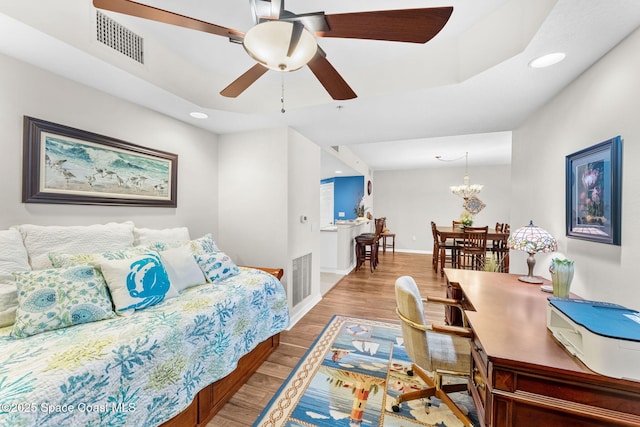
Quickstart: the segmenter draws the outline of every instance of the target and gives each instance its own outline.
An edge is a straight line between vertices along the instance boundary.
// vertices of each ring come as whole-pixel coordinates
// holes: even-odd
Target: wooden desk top
[[[475,334],[489,357],[520,364],[530,364],[587,374],[592,373],[583,363],[568,353],[554,338],[546,326],[546,317],[547,297],[551,294],[540,291],[540,285],[530,284],[517,280],[518,275],[466,270],[448,269],[444,270],[448,280],[459,285],[465,296],[466,301],[472,305],[475,310],[466,310],[465,313]],[[543,279],[545,284],[551,283]]]
[[[495,427],[510,426],[569,426],[573,425],[600,426],[640,426],[640,382],[601,375],[589,370],[578,358],[571,356],[546,328],[547,293],[540,291],[540,286],[517,281],[519,275],[466,270],[444,269],[450,286],[460,288],[464,298],[465,312],[474,333],[474,344],[472,348],[473,377],[471,391],[473,398],[486,425]]]

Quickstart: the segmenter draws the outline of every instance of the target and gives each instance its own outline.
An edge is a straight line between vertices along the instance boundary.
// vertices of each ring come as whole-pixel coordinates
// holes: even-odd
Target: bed
[[[178,296],[129,314],[43,332],[19,339],[11,334],[12,326],[0,328],[0,426],[123,426],[204,425],[221,405],[238,386],[237,380],[244,380],[278,344],[278,334],[289,325],[288,304],[283,286],[273,274],[255,268],[239,267],[237,274],[214,282],[190,287],[181,291]]]

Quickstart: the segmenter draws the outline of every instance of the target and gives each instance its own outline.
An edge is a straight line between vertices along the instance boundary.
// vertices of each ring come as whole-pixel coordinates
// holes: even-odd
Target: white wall
[[[287,244],[287,226],[288,222],[287,203],[288,198],[287,177],[287,129],[282,127],[274,129],[225,135],[219,137],[219,244],[238,264],[271,267],[286,267],[288,261]]]
[[[0,126],[2,130],[0,164],[0,229],[21,223],[48,224],[87,224],[111,221],[133,220],[139,227],[169,227],[183,224],[190,228],[193,237],[198,237],[207,232],[217,233],[218,220],[217,215],[218,186],[217,177],[217,136],[173,119],[60,77],[9,57],[0,54]],[[178,154],[178,208],[25,204],[21,203],[22,181],[23,115],[29,116],[112,137],[143,146]]]
[[[634,309],[640,309],[640,287],[637,282],[640,247],[640,193],[635,187],[640,180],[640,168],[636,167],[640,156],[640,54],[640,31],[636,31],[535,114],[513,133],[512,186],[512,230],[516,224],[524,224],[531,218],[558,239],[558,254],[538,254],[535,273],[549,278],[548,266],[553,256],[564,256],[575,260],[575,274],[571,290],[584,298],[618,303]],[[622,247],[566,238],[565,231],[565,156],[617,135],[623,136]],[[526,272],[525,254],[512,251],[511,271]]]
[[[293,130],[281,127],[273,129],[219,136],[219,244],[238,264],[285,268],[283,283],[288,292],[291,312],[294,321],[320,297],[319,260],[319,200],[320,148]],[[311,295],[295,307],[291,306],[291,286],[296,286],[291,282],[292,259],[312,252],[313,265]],[[309,221],[304,224],[300,222],[300,215],[308,215]]]
[[[315,144],[294,130],[289,129],[288,136],[288,187],[289,191],[288,208],[289,224],[288,231],[289,255],[292,260],[311,252],[312,256],[311,294],[300,303],[297,312],[303,314],[320,300],[320,193],[319,178],[321,174],[320,159],[320,148]],[[303,222],[299,219],[303,215],[308,217],[307,222]]]
[[[375,204],[374,217],[387,217],[387,227],[396,234],[396,249],[421,252],[432,252],[433,242],[430,224],[432,220],[439,225],[451,225],[452,220],[457,220],[464,210],[463,206],[464,200],[450,192],[449,186],[462,184],[465,168],[434,168],[424,169],[385,171],[374,172],[375,183],[372,194]],[[483,184],[484,188],[478,196],[487,206],[475,216],[474,225],[479,226],[487,225],[493,228],[496,222],[510,222],[510,202],[507,196],[511,188],[509,178],[511,171],[510,165],[471,167],[469,173],[472,184]]]

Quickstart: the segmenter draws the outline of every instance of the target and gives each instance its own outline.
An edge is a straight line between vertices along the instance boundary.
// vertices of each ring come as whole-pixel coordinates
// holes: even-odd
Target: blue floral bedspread
[[[128,316],[43,333],[24,339],[15,339],[9,336],[10,328],[0,329],[0,426],[156,426],[178,414],[187,407],[202,388],[232,372],[241,357],[267,338],[281,331],[290,324],[286,296],[280,282],[269,274],[258,270],[241,268],[240,274],[214,284],[207,284],[187,289],[178,297]]]

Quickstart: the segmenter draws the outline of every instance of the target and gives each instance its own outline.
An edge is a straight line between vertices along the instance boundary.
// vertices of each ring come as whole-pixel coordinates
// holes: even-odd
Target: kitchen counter
[[[321,228],[321,237],[320,268],[322,272],[328,272],[342,274],[348,274],[355,266],[355,259],[354,238],[362,233],[373,232],[373,220],[353,220],[351,221],[336,221],[336,225],[329,225]]]

